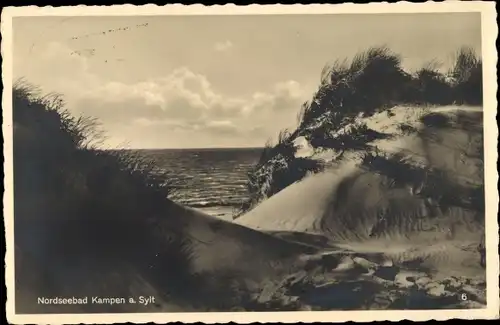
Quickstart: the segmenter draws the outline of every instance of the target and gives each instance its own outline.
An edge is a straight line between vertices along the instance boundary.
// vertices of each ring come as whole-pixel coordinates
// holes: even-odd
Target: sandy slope
[[[391,214],[401,214],[409,211],[420,217],[424,217],[426,213],[425,202],[411,191],[420,184],[413,184],[409,187],[393,188],[385,177],[358,167],[359,157],[353,154],[351,158],[346,160],[340,165],[331,168],[321,173],[309,176],[301,181],[286,188],[279,193],[236,220],[237,223],[258,229],[269,230],[279,230],[321,233],[328,231],[335,231],[335,239],[351,239],[349,232],[356,231],[351,235],[365,237],[362,230],[374,225],[370,218],[377,218],[373,215],[379,209],[392,208]],[[416,163],[423,163],[428,166],[445,170],[449,178],[465,185],[482,183],[482,159],[464,156],[477,148],[481,130],[467,130],[455,128],[429,130],[417,124],[418,117],[429,112],[411,111],[415,118],[408,117],[407,108],[398,108],[393,110],[394,117],[390,119],[391,123],[385,122],[388,118],[382,118],[380,113],[367,121],[375,125],[384,123],[387,125],[379,125],[377,131],[396,134],[396,137],[378,142],[376,146],[385,151],[401,152]],[[420,128],[423,135],[409,135],[397,134],[397,127],[389,131],[390,126],[399,125],[403,123],[411,123],[413,127]],[[343,225],[343,229],[328,229],[328,223],[341,219],[343,214],[352,214],[351,224]],[[455,209],[453,218],[466,222],[473,216],[472,212]],[[447,112],[456,116],[457,112],[465,113],[457,108],[450,107],[446,109],[439,108],[439,112]],[[471,118],[481,121],[482,113],[474,110]],[[367,222],[357,228],[356,222]],[[432,133],[432,138],[425,136],[425,132]],[[391,235],[407,235],[398,232]],[[397,225],[401,227],[412,225]]]
[[[187,226],[186,231],[189,235],[193,256],[193,262],[192,266],[194,272],[225,272],[225,271],[246,273],[250,277],[267,277],[271,274],[270,269],[276,269],[279,263],[282,263],[288,259],[293,259],[300,254],[316,251],[304,245],[291,243],[262,232],[210,216],[193,209],[177,205],[175,209],[179,217],[185,220]]]
[[[485,273],[479,264],[479,255],[476,249],[483,236],[484,216],[459,207],[452,207],[436,216],[432,215],[428,202],[417,195],[419,184],[400,187],[393,187],[385,176],[358,167],[359,157],[354,153],[343,163],[318,174],[312,175],[286,188],[236,220],[238,224],[273,233],[277,236],[297,241],[304,241],[304,232],[316,238],[307,240],[323,247],[327,251],[332,250],[349,256],[339,271],[344,275],[352,275],[357,264],[351,256],[363,254],[366,272],[349,280],[355,283],[367,282],[368,287],[378,281],[374,273],[388,265],[395,267],[394,276],[384,287],[393,304],[399,304],[392,298],[409,293],[405,288],[416,290],[412,297],[424,294],[418,302],[406,302],[408,308],[426,305],[424,301],[436,295],[444,299],[433,308],[441,304],[452,306],[458,303],[456,295],[464,290],[470,292],[479,307],[484,301],[484,289]],[[368,119],[368,125],[378,131],[395,135],[392,139],[380,141],[376,144],[382,151],[403,153],[415,163],[446,170],[448,178],[461,185],[482,184],[482,162],[474,156],[481,140],[481,109],[452,107],[411,110],[399,107],[392,110],[390,119],[385,112]],[[452,127],[442,128],[427,127],[418,121],[421,117],[431,113],[443,114],[455,121]],[[399,126],[404,123],[420,131],[409,135],[401,134]],[[340,304],[330,301],[321,308],[342,308]],[[310,157],[328,157],[328,153],[322,152],[320,156],[313,153]],[[462,307],[467,302],[460,302]]]
[[[195,210],[178,207],[188,222],[188,232],[194,238],[193,247],[195,252],[193,268],[198,272],[210,272],[214,274],[234,274],[229,280],[238,286],[239,290],[250,292],[249,301],[244,302],[239,293],[231,292],[244,308],[260,310],[311,310],[350,309],[369,308],[374,309],[397,308],[481,308],[485,302],[484,270],[477,263],[477,253],[474,249],[476,241],[450,240],[421,240],[417,237],[398,241],[387,237],[362,241],[347,241],[318,240],[317,236],[300,233],[291,238],[290,233],[272,233],[273,237],[199,213],[190,214]],[[317,249],[306,249],[300,245],[293,245],[291,241],[304,244]],[[465,292],[467,299],[461,300]],[[286,242],[274,238],[284,238]]]
[[[309,247],[286,241],[264,233],[212,217],[196,210],[172,203],[164,213],[171,218],[181,219],[184,225],[184,235],[187,245],[186,254],[190,256],[189,274],[173,275],[173,281],[179,286],[188,281],[192,287],[184,292],[171,294],[168,299],[161,292],[170,289],[168,285],[162,286],[150,280],[152,276],[167,276],[168,269],[153,270],[153,274],[145,272],[141,260],[127,258],[127,252],[117,259],[105,246],[100,249],[105,253],[98,257],[89,252],[80,252],[77,265],[68,263],[65,256],[50,254],[42,242],[18,240],[23,248],[16,247],[16,271],[20,280],[16,288],[17,311],[22,313],[53,312],[130,312],[227,310],[235,306],[240,306],[251,302],[253,293],[258,294],[265,283],[277,281],[300,261],[299,256],[316,251]],[[156,297],[156,303],[144,307],[138,304],[92,305],[78,305],[50,306],[37,304],[37,297],[69,297],[97,296],[106,297],[129,297],[150,296]],[[158,250],[165,244],[164,235],[171,223],[160,222],[152,236],[158,236]],[[112,260],[111,264],[99,259],[107,255]],[[179,267],[174,260],[171,265],[167,263],[167,268]],[[98,238],[86,238],[91,242]],[[50,225],[46,230],[51,232]]]

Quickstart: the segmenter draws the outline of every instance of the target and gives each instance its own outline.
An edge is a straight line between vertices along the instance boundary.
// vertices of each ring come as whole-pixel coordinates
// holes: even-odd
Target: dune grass
[[[299,121],[297,129],[292,132],[281,133],[276,145],[268,143],[260,160],[248,177],[249,200],[243,204],[240,214],[252,208],[259,202],[275,194],[287,186],[301,179],[309,172],[315,173],[321,169],[308,158],[295,158],[292,154],[297,151],[292,142],[303,135],[316,151],[331,150],[338,152],[341,160],[345,151],[362,150],[371,150],[371,142],[388,136],[371,129],[359,121],[359,117],[367,117],[398,105],[418,106],[439,105],[482,105],[482,62],[472,50],[464,47],[456,51],[454,64],[450,70],[444,73],[439,70],[438,62],[432,62],[412,73],[403,70],[401,56],[384,47],[373,47],[354,56],[352,60],[337,61],[323,69],[320,84],[311,101],[304,103],[298,117]],[[409,128],[402,125],[402,131],[412,132]],[[299,159],[304,160],[308,163],[293,163]],[[297,168],[301,172],[295,172],[292,168]]]
[[[210,265],[212,256],[200,256],[200,249],[205,254],[212,254],[210,243],[201,243],[192,233],[191,221],[198,232],[225,222],[193,217],[196,212],[188,211],[168,199],[173,190],[167,174],[162,174],[153,163],[136,152],[125,150],[101,150],[98,145],[104,135],[94,119],[73,117],[64,107],[64,103],[60,96],[54,94],[44,95],[35,87],[20,79],[13,87],[14,193],[14,239],[16,250],[16,310],[20,313],[32,313],[37,307],[36,298],[25,297],[90,296],[121,297],[154,295],[167,309],[152,311],[171,311],[167,308],[202,311],[227,311],[237,307],[247,310],[268,310],[278,307],[256,301],[261,288],[256,284],[249,290],[246,276],[232,267],[233,259],[239,256],[237,252],[213,272],[198,267],[201,259]],[[252,251],[244,246],[266,246],[267,251],[255,248],[253,258],[266,263],[268,257],[273,262],[295,254],[299,246],[256,231],[229,224],[219,236],[234,245],[233,250],[241,249],[246,259],[251,259]],[[135,306],[116,306],[88,304],[82,312],[100,312],[149,311]],[[272,270],[266,276],[266,283],[271,282]]]
[[[26,286],[40,296],[52,297],[60,295],[70,284],[57,278],[65,268],[87,269],[84,278],[71,285],[71,295],[95,295],[100,293],[109,296],[125,296],[129,286],[112,280],[117,269],[122,269],[124,273],[131,268],[158,291],[157,299],[183,301],[187,304],[195,304],[197,300],[208,300],[196,294],[207,279],[202,276],[190,274],[191,253],[183,222],[172,211],[172,202],[167,198],[172,192],[169,183],[155,167],[153,163],[130,151],[116,150],[100,150],[98,145],[102,135],[98,124],[93,119],[72,117],[65,108],[61,97],[53,94],[44,95],[35,87],[20,79],[13,87],[14,197],[15,214],[14,219],[14,237],[16,249],[16,264],[22,260],[21,256],[28,257],[31,269],[16,266],[16,282]],[[34,269],[39,274],[48,274],[46,279],[32,282]],[[16,305],[23,308],[23,301]]]
[[[37,196],[41,194],[58,199],[57,205],[63,209],[74,206],[59,198],[67,196],[75,198],[83,204],[87,201],[103,201],[118,205],[108,208],[133,212],[137,207],[150,206],[151,211],[155,211],[155,204],[164,204],[171,191],[167,179],[160,174],[153,162],[131,152],[123,150],[108,151],[98,149],[98,145],[103,136],[98,124],[95,120],[83,117],[75,118],[65,108],[61,97],[52,94],[44,96],[34,87],[21,80],[13,86],[14,153],[16,198],[32,194]],[[110,196],[116,196],[116,200],[111,200]],[[29,217],[22,214],[20,218]]]

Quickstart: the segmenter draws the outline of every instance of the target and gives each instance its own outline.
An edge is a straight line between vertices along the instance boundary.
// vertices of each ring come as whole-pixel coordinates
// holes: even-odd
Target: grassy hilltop
[[[304,138],[315,153],[330,151],[337,153],[339,161],[347,151],[365,151],[369,154],[375,152],[372,142],[386,138],[387,135],[371,128],[361,118],[365,120],[378,113],[386,111],[391,115],[390,108],[403,105],[413,107],[456,105],[467,105],[478,106],[482,104],[482,62],[471,49],[463,48],[457,51],[453,67],[446,73],[439,72],[437,64],[432,63],[411,74],[403,70],[401,57],[382,46],[357,54],[351,61],[337,61],[333,65],[325,67],[322,72],[320,85],[310,101],[303,103],[296,130],[284,130],[280,133],[276,144],[267,143],[259,162],[248,175],[249,200],[242,205],[240,214],[251,209],[263,200],[272,196],[291,184],[301,179],[307,174],[321,171],[324,166],[323,161],[306,156],[297,156],[298,147],[295,142],[298,138]]]

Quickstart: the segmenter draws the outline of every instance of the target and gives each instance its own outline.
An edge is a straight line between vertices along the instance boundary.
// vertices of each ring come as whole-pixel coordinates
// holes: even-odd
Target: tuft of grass
[[[483,87],[482,82],[482,61],[476,54],[473,49],[466,47],[462,47],[456,52],[454,65],[449,73],[453,80],[453,94],[456,100],[459,104],[482,105],[482,91]]]
[[[402,133],[402,134],[406,135],[414,133],[418,132],[417,131],[417,129],[409,124],[405,123],[403,123],[399,125],[398,128]]]
[[[384,134],[369,128],[365,123],[361,123],[355,124],[353,123],[334,133],[330,132],[321,128],[315,129],[309,136],[309,140],[312,146],[316,148],[328,148],[342,153],[346,151],[357,150],[367,150],[371,146],[368,144],[374,141],[387,138],[391,135]]]
[[[324,114],[331,111],[338,113],[331,116],[336,118],[332,123],[337,124],[344,118],[353,118],[362,112],[366,114],[372,114],[396,101],[399,93],[401,93],[401,87],[409,77],[402,69],[400,56],[392,52],[386,47],[375,47],[357,54],[349,64],[346,60],[336,62],[329,67],[325,67],[322,76],[322,82],[310,105],[303,107],[302,121],[299,127],[303,128],[309,125]]]
[[[426,171],[412,163],[409,158],[401,154],[388,154],[375,149],[373,150],[367,151],[362,155],[361,166],[362,166],[374,172],[387,176],[394,181],[395,186],[403,186],[406,184],[418,184],[424,181],[426,175]]]
[[[414,82],[416,85],[414,100],[417,103],[422,103],[424,104],[428,103],[440,105],[445,105],[452,102],[452,87],[446,80],[446,76],[437,70],[437,66],[429,65],[417,71],[415,77]]]
[[[263,164],[277,155],[280,154],[288,160],[293,158],[297,151],[297,149],[293,143],[294,138],[293,138],[291,133],[287,129],[279,131],[277,142],[274,146],[269,139],[263,150],[259,159],[258,165]]]

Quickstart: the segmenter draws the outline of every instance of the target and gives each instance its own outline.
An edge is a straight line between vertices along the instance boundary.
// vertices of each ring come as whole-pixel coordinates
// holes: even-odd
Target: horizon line
[[[249,146],[247,147],[172,147],[168,147],[136,148],[102,148],[99,150],[196,150],[217,149],[263,149],[266,147],[264,146]]]

